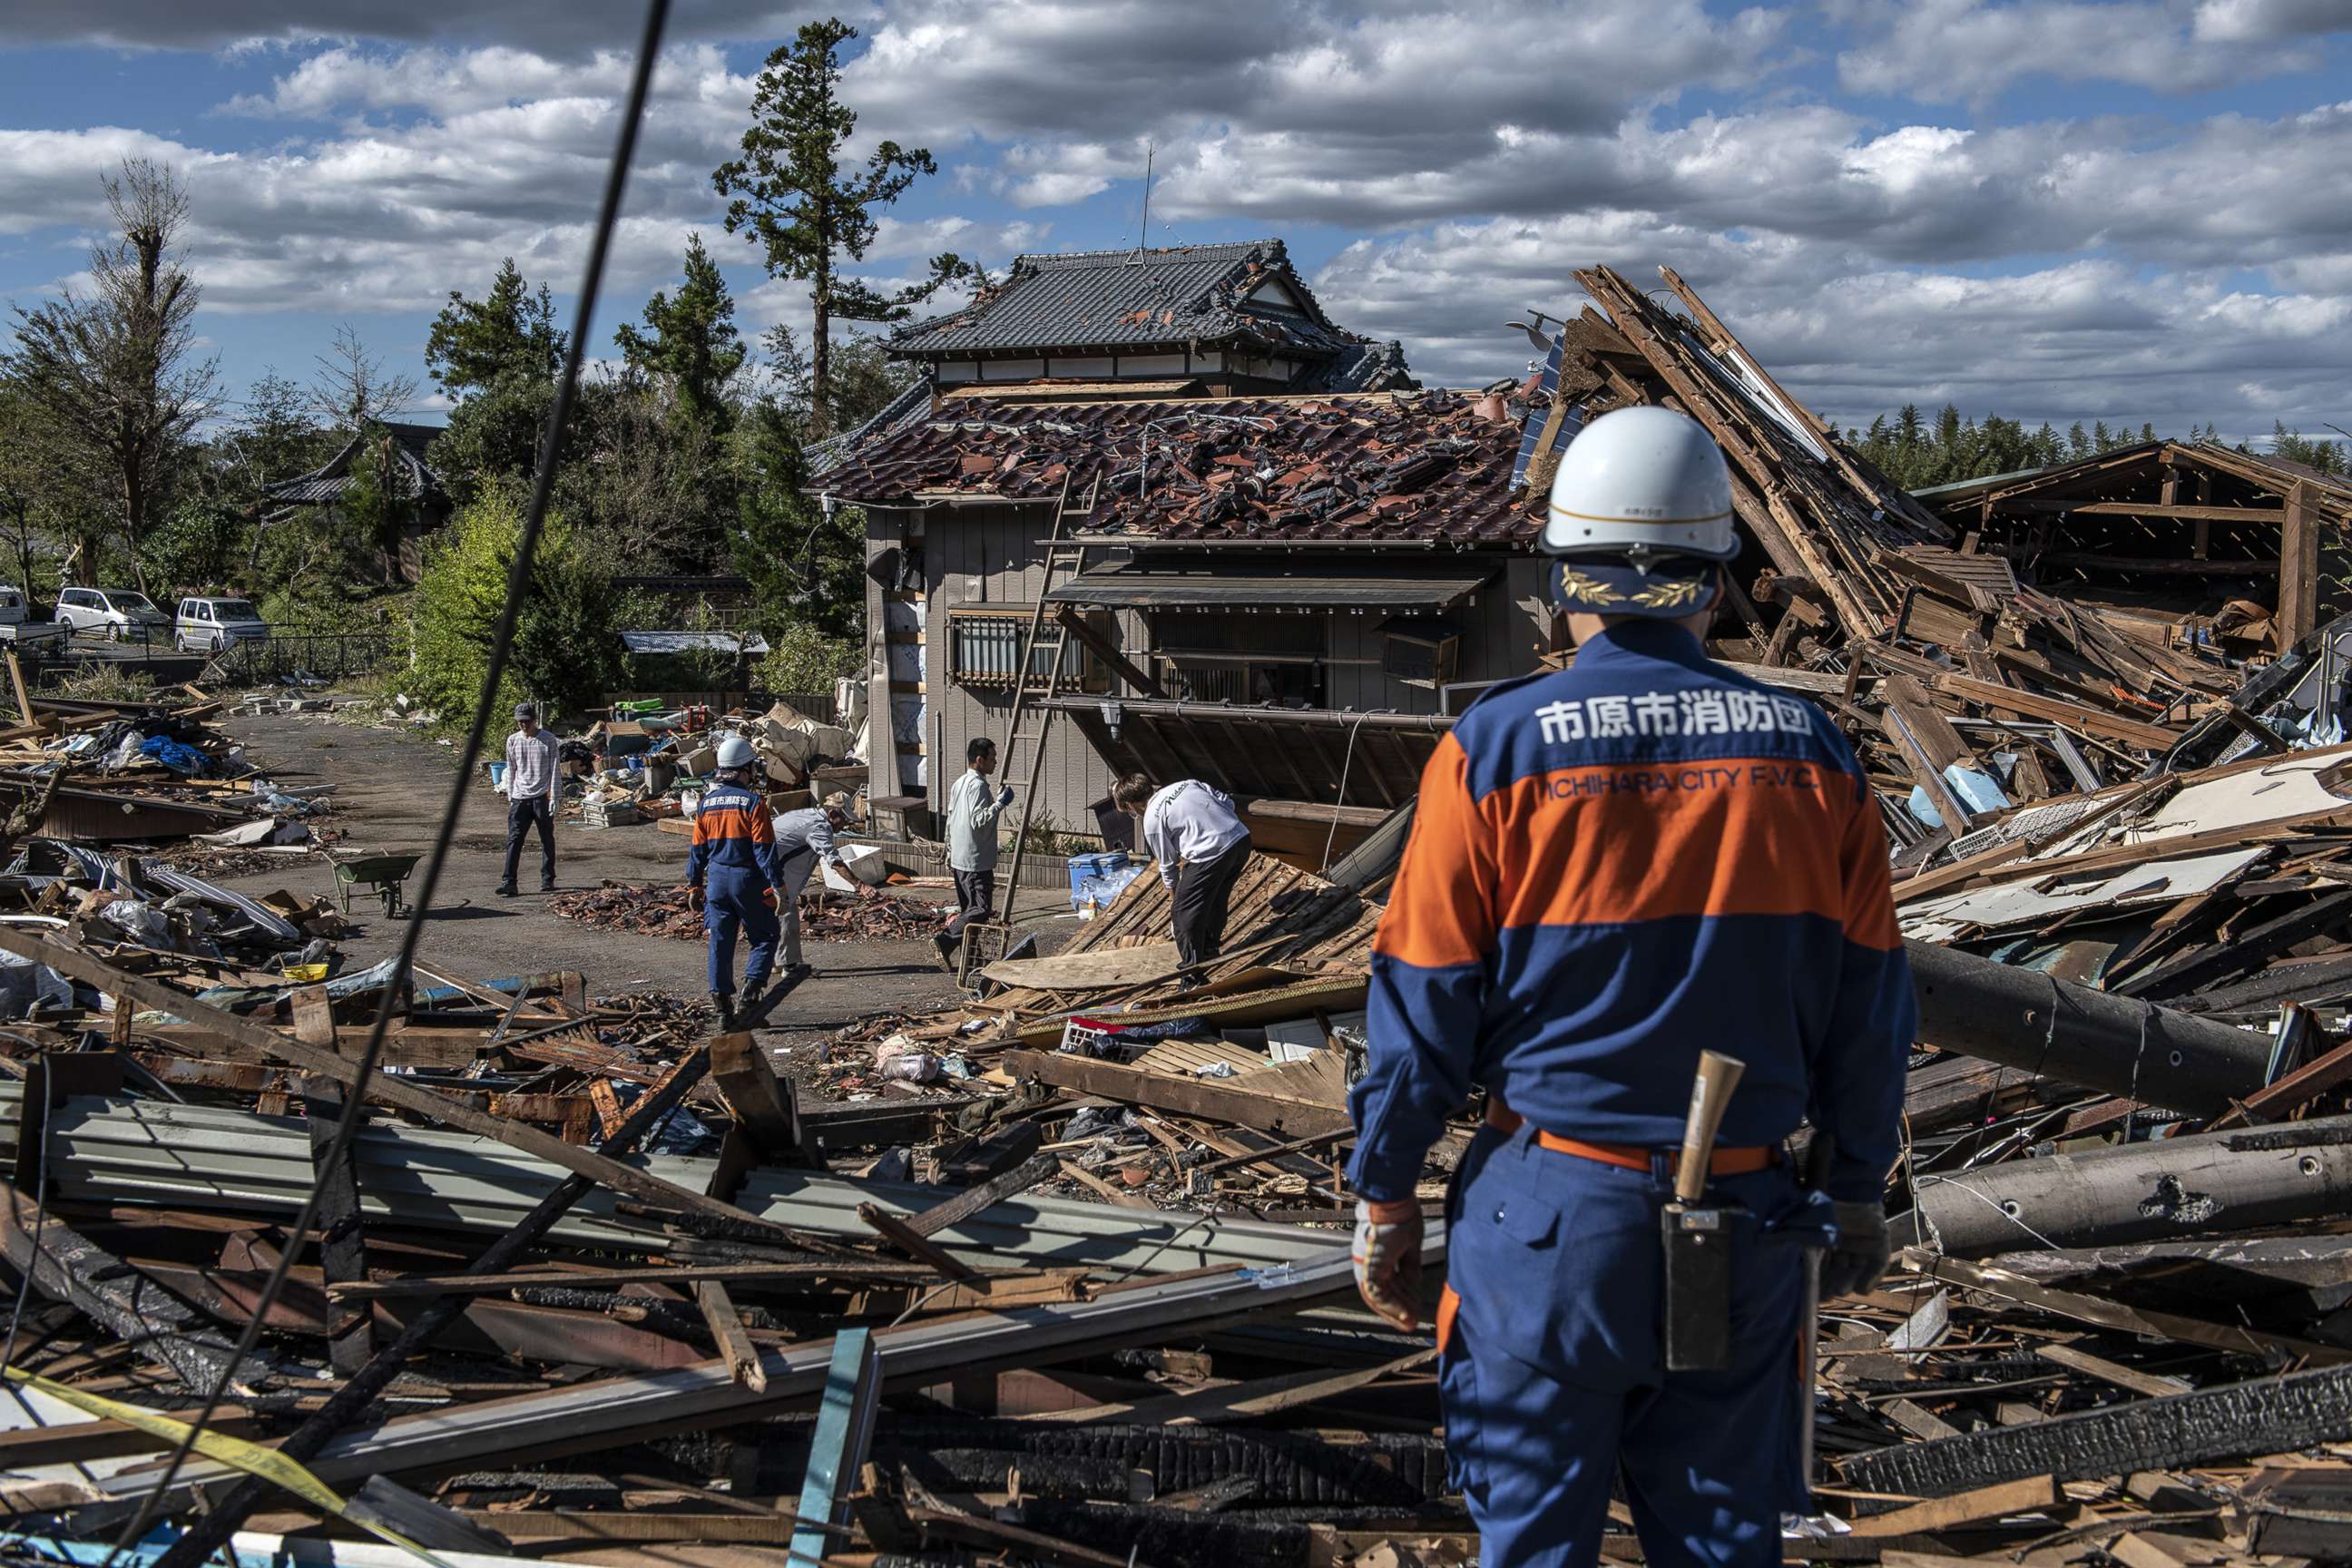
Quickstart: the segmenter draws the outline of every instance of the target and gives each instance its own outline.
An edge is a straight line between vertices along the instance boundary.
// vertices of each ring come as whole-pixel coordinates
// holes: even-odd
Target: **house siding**
[[[941,807],[971,738],[986,734],[1003,747],[1010,738],[1014,699],[1011,689],[975,689],[953,682],[950,619],[961,607],[1034,605],[1045,587],[1045,540],[1054,525],[1051,503],[936,508],[929,514],[925,561],[929,616],[927,631],[931,742],[939,749],[929,791],[935,811]],[[1055,830],[1095,837],[1097,830],[1090,805],[1108,794],[1113,773],[1066,717],[1055,717],[1046,736],[1035,792],[1034,811],[1052,817]],[[1034,759],[1024,754],[1004,758],[1003,777],[1025,790]],[[1065,681],[1070,681],[1082,651],[1075,645],[1066,653]],[[1136,628],[1122,616],[1119,633],[1123,647]]]

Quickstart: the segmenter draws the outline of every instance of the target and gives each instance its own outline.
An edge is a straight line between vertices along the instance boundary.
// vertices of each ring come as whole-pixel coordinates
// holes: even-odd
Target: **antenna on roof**
[[[1148,239],[1149,207],[1152,178],[1152,166],[1155,149],[1153,143],[1147,141],[1147,167],[1138,247],[1132,259],[1138,263],[1141,262]]]

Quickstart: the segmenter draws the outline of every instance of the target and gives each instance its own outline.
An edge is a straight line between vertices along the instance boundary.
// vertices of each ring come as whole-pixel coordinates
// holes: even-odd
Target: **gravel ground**
[[[451,858],[419,952],[420,967],[477,981],[564,968],[583,972],[591,995],[651,988],[695,997],[707,992],[702,946],[636,934],[597,931],[552,914],[535,892],[502,900],[494,891],[502,871],[505,803],[482,779],[469,791]],[[289,787],[334,784],[339,810],[329,821],[344,830],[343,854],[428,852],[454,771],[455,751],[408,732],[301,715],[229,719],[221,727],[246,745],[249,759]],[[805,956],[816,971],[771,1007],[761,1037],[772,1048],[808,1046],[864,1015],[886,1009],[928,1010],[954,1001],[955,985],[934,963],[928,940],[806,944]],[[687,840],[650,825],[591,831],[558,822],[558,889],[593,887],[605,879],[631,881],[683,880]],[[315,852],[225,883],[251,893],[283,887],[301,896],[334,895],[332,870]],[[354,900],[352,916],[361,928],[341,944],[349,963],[362,965],[396,951],[404,923],[383,920],[377,903]],[[526,847],[520,886],[536,888],[538,847],[535,837]],[[914,895],[943,903],[952,896],[942,887]],[[421,889],[422,864],[408,883],[412,899]]]

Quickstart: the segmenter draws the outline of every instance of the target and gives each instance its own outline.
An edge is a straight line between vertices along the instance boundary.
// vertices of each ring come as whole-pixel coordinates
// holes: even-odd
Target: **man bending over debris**
[[[1882,1186],[1894,1157],[1916,1003],[1890,896],[1887,854],[1875,805],[1850,749],[1824,711],[1713,664],[1700,642],[1738,548],[1726,462],[1700,426],[1670,410],[1635,406],[1595,419],[1565,451],[1542,539],[1578,649],[1572,667],[1495,687],[1468,709],[1426,764],[1410,839],[1373,943],[1368,1070],[1352,1092],[1357,1274],[1366,1303],[1402,1329],[1418,1321],[1423,1158],[1475,1082],[1486,1087],[1486,1123],[1460,1160],[1448,1200],[1447,1281],[1435,1318],[1447,1441],[1490,1568],[1594,1562],[1619,1473],[1648,1563],[1779,1568],[1781,1514],[1805,1508],[1800,1436],[1813,1416],[1796,1355],[1809,1268],[1823,1298],[1871,1289],[1889,1258]],[[1703,1047],[1745,1063],[1689,1209],[1669,1210],[1670,1180]],[[1804,1192],[1777,1147],[1806,1116],[1833,1149],[1819,1194]],[[1696,1268],[1682,1214],[1704,1213],[1722,1241]],[[1832,1250],[1809,1264],[1797,1237],[1821,1238],[1833,1215]]]
[[[500,897],[517,897],[517,878],[524,840],[535,824],[542,845],[541,892],[552,892],[555,888],[554,815],[561,793],[560,740],[540,725],[537,706],[527,702],[517,705],[512,713],[518,728],[506,741],[504,779],[509,802],[508,835],[503,879],[496,891]]]
[[[775,819],[778,869],[776,885],[782,915],[783,963],[790,973],[807,970],[803,955],[799,899],[811,874],[820,863],[832,867],[852,884],[859,899],[877,898],[876,890],[858,880],[838,850],[834,836],[849,823],[848,797],[835,793],[821,805],[787,812]]]
[[[756,756],[748,741],[730,734],[720,741],[717,751],[716,784],[703,795],[696,816],[688,870],[690,903],[702,910],[708,935],[708,982],[720,1032],[735,1029],[739,1016],[734,998],[733,956],[739,928],[750,940],[741,1011],[753,1011],[771,973],[779,931],[776,888],[782,879],[778,837],[770,805],[749,783]]]
[[[996,742],[985,736],[974,737],[967,746],[968,770],[951,788],[947,805],[948,859],[959,903],[958,913],[935,940],[942,966],[953,971],[965,930],[992,916],[992,877],[998,856],[999,815],[1013,797],[1010,784],[1000,790],[990,782],[998,762]]]
[[[1173,934],[1182,963],[1188,966],[1219,957],[1233,889],[1252,853],[1252,838],[1226,795],[1198,780],[1183,780],[1156,789],[1147,775],[1134,773],[1120,779],[1113,790],[1114,805],[1140,818],[1140,839],[1157,861],[1161,879],[1171,894]]]

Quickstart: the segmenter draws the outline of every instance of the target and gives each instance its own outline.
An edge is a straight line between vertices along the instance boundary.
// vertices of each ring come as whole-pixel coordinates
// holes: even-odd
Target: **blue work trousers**
[[[734,994],[733,961],[739,929],[749,940],[750,949],[746,963],[746,989],[763,985],[772,972],[780,923],[766,881],[759,876],[714,867],[708,876],[704,916],[708,935],[708,987],[713,994]]]
[[[1795,1245],[1761,1230],[1801,1213],[1797,1185],[1782,1166],[1711,1183],[1706,1200],[1738,1202],[1759,1219],[1735,1236],[1731,1314],[1733,1365],[1717,1373],[1665,1373],[1662,1360],[1664,1258],[1659,1213],[1671,1194],[1664,1162],[1640,1172],[1542,1147],[1525,1127],[1511,1134],[1482,1130],[1464,1160],[1449,1205],[1448,1279],[1457,1298],[1439,1367],[1450,1462],[1482,1537],[1482,1568],[1586,1568],[1596,1562],[1613,1482],[1619,1474],[1651,1568],[1775,1568],[1781,1562],[1780,1513],[1801,1503],[1798,1357],[1801,1253]]]

